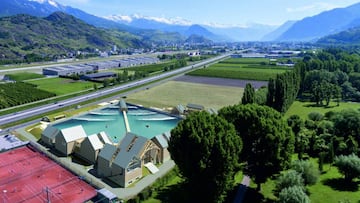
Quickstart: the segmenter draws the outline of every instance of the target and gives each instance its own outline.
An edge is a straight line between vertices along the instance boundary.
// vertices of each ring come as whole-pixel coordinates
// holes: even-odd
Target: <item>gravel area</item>
[[[194,76],[184,75],[173,80],[176,81],[187,82],[192,83],[196,83],[214,85],[225,86],[240,87],[245,88],[245,87],[247,83],[251,83],[254,88],[257,89],[258,89],[263,86],[267,86],[268,82],[266,81],[258,81],[246,80],[230,79],[222,78],[204,77]]]

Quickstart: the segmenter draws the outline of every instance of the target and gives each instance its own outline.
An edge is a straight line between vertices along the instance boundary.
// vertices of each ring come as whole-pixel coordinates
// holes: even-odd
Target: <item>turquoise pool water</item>
[[[77,117],[71,119],[54,125],[57,129],[63,129],[78,125],[82,125],[87,135],[95,134],[104,131],[109,137],[114,142],[119,142],[124,136],[126,132],[123,114],[116,105],[98,110],[95,110],[81,116]],[[139,107],[133,106],[128,106],[128,110],[127,115],[130,127],[132,133],[143,136],[150,139],[159,134],[170,131],[172,129],[176,126],[180,119],[176,117],[171,116],[147,109]]]

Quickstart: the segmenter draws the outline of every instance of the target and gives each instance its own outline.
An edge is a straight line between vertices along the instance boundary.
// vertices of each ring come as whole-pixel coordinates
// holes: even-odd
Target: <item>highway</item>
[[[146,84],[155,81],[186,72],[192,69],[198,68],[214,62],[227,57],[232,53],[222,55],[212,58],[208,59],[204,61],[188,66],[158,75],[142,79],[142,80],[135,81],[103,90],[99,90],[95,92],[80,96],[58,102],[58,103],[49,104],[22,111],[11,114],[0,116],[0,125],[2,125],[21,120],[37,115],[41,114],[61,108],[79,103],[85,101],[92,99],[98,98],[100,96],[106,95],[124,90]]]

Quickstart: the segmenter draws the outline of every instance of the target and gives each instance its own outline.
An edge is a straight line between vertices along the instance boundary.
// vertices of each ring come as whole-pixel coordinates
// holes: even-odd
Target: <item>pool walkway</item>
[[[130,126],[128,120],[127,114],[126,111],[122,111],[123,113],[124,120],[126,129],[126,132],[131,132]]]
[[[245,196],[246,191],[250,184],[250,180],[251,181],[250,177],[245,175],[243,178],[241,183],[239,187],[235,198],[233,203],[242,203]]]
[[[51,158],[62,165],[66,168],[70,168],[71,171],[75,172],[78,176],[82,176],[86,180],[94,185],[101,185],[105,188],[113,193],[121,199],[128,199],[134,197],[144,189],[153,183],[159,178],[163,176],[172,169],[173,169],[175,165],[174,161],[171,160],[164,163],[159,167],[159,171],[157,173],[148,175],[144,177],[139,181],[135,185],[128,188],[112,187],[100,179],[88,172],[94,168],[90,167],[86,167],[73,161],[70,157],[58,157],[50,153],[47,148],[37,143],[37,139],[31,134],[26,131],[25,128],[15,130],[29,140],[33,142],[36,146],[38,148],[46,154],[50,154]],[[100,187],[96,189],[101,189]]]

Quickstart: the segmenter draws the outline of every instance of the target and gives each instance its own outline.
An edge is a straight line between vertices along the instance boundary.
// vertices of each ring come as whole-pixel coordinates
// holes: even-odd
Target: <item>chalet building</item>
[[[94,164],[95,163],[97,159],[101,149],[106,145],[104,144],[112,144],[112,143],[104,132],[102,132],[98,134],[94,134],[86,137],[81,144],[79,149],[76,153],[76,155],[92,164]]]
[[[82,126],[78,125],[80,126],[76,126],[66,129],[60,130],[60,133],[56,135],[55,140],[55,147],[58,151],[67,156],[80,149],[81,143],[87,136]]]
[[[167,132],[160,135],[155,136],[152,140],[160,149],[160,156],[159,154],[160,162],[162,163],[167,161],[171,159],[170,154],[168,150],[168,143],[170,139],[170,132]]]
[[[122,187],[126,187],[135,181],[142,177],[142,169],[144,166],[144,164],[151,163],[160,163],[160,148],[152,141],[142,136],[138,136],[132,133],[127,133],[121,142],[117,147],[110,145],[106,144],[105,146],[98,156],[98,160],[96,165],[96,169],[99,176],[106,178],[119,185]]]
[[[42,133],[41,136],[41,141],[45,144],[49,146],[54,146],[55,144],[55,140],[56,134],[57,136],[60,132],[60,130],[54,127],[49,125]]]

